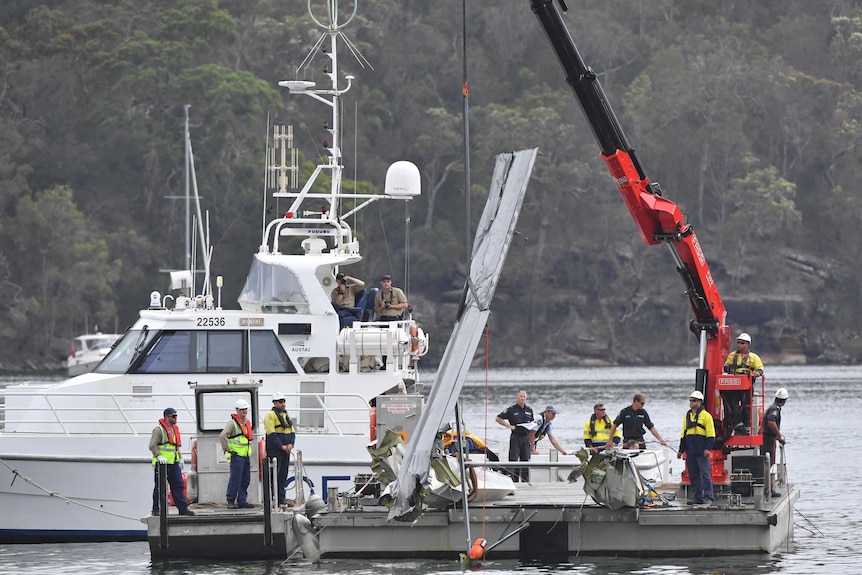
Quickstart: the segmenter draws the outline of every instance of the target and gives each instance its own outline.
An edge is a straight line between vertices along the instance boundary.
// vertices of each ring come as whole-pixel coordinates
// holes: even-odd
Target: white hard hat
[[[250,407],[248,401],[247,401],[243,399],[240,399],[236,401],[235,406],[236,409],[247,409]]]
[[[787,390],[785,388],[781,388],[776,391],[775,396],[776,399],[785,400],[789,399],[789,394]]]
[[[690,399],[696,399],[702,401],[703,401],[704,397],[701,391],[693,391],[690,395]]]
[[[278,392],[277,392],[272,395],[272,401],[286,401],[285,394]]]
[[[747,341],[745,342],[751,343],[751,338],[749,334],[745,332],[738,334],[737,340]]]

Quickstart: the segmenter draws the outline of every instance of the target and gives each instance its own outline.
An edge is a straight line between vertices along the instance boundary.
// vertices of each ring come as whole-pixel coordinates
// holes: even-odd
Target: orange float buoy
[[[193,438],[191,446],[191,465],[192,471],[197,471],[197,440]]]
[[[474,543],[471,549],[470,548],[469,556],[471,560],[477,560],[483,557],[487,543],[486,539],[482,538],[478,538]]]
[[[259,480],[263,482],[263,460],[267,457],[266,452],[266,445],[265,438],[260,438],[258,445],[259,459]]]
[[[377,423],[376,412],[376,407],[372,407],[370,411],[369,430],[370,441],[376,441],[376,427]]]

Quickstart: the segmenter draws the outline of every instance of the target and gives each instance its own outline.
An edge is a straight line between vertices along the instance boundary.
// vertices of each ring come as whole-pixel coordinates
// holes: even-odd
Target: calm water
[[[716,558],[675,558],[647,559],[572,557],[568,563],[555,565],[531,565],[510,561],[486,561],[483,572],[498,574],[538,574],[562,572],[597,575],[626,574],[726,574],[855,574],[862,571],[857,558],[862,544],[862,518],[857,501],[862,465],[849,449],[853,438],[862,436],[862,420],[852,408],[862,393],[862,367],[767,367],[767,393],[770,398],[777,387],[786,387],[791,395],[782,415],[783,430],[787,439],[788,476],[803,492],[797,505],[795,539],[789,548],[773,556],[732,556]],[[513,402],[518,389],[527,389],[529,403],[537,411],[552,403],[560,412],[555,422],[555,435],[567,450],[581,446],[582,428],[596,401],[603,401],[612,413],[629,404],[636,390],[647,394],[647,410],[665,439],[674,446],[693,383],[692,368],[598,368],[594,369],[526,369],[471,372],[462,397],[465,419],[471,432],[486,437],[491,447],[504,452],[508,431],[494,423],[494,416]],[[301,560],[288,562],[202,563],[176,562],[152,564],[146,543],[107,543],[71,545],[0,545],[0,573],[45,574],[206,574],[281,575],[300,571],[325,575],[367,575],[420,573],[460,573],[457,557],[450,561],[324,561],[318,566]],[[681,472],[681,463],[674,461],[673,474]]]

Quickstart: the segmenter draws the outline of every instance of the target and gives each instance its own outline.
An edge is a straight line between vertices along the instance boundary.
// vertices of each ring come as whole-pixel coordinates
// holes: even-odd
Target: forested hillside
[[[300,0],[4,0],[0,5],[0,369],[43,368],[64,359],[70,338],[86,330],[121,331],[134,321],[153,289],[166,290],[168,270],[184,264],[183,110],[189,104],[197,177],[214,244],[214,273],[225,276],[224,303],[232,308],[259,240],[262,209],[272,216],[280,206],[262,201],[266,125],[276,120],[294,125],[305,179],[323,150],[325,115],[276,86],[283,79],[322,80],[323,68],[295,72],[320,34]],[[862,250],[862,2],[846,0],[602,0],[569,0],[568,25],[587,63],[594,68],[647,172],[693,223],[736,331],[750,331],[754,349],[770,361],[855,362],[862,356],[862,271],[856,262]],[[683,285],[666,248],[644,245],[599,155],[599,150],[527,0],[466,1],[466,58],[469,82],[472,222],[482,211],[495,153],[538,146],[541,152],[488,324],[491,365],[688,364],[698,353]],[[343,30],[374,68],[361,65],[346,52],[340,56],[342,70],[357,77],[344,105],[345,171],[358,186],[380,189],[388,164],[405,158],[417,164],[423,176],[423,195],[405,207],[379,202],[364,212],[357,226],[366,258],[349,273],[373,282],[384,272],[406,289],[416,317],[432,335],[432,364],[441,355],[457,309],[467,259],[462,126],[463,0],[359,0],[358,16]],[[353,0],[340,0],[344,18],[353,10]]]

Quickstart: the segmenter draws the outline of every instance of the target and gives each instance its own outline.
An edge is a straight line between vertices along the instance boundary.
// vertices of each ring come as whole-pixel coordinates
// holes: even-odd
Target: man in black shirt
[[[631,440],[637,441],[640,449],[646,449],[644,438],[645,432],[644,427],[646,427],[659,442],[662,446],[667,446],[667,442],[663,439],[644,408],[645,402],[645,396],[639,392],[633,395],[633,402],[631,406],[623,409],[615,419],[609,433],[609,440],[604,449],[611,449],[613,445],[612,439],[617,428],[622,424],[623,432],[623,444],[625,445]]]
[[[781,418],[781,410],[789,396],[788,392],[785,388],[781,388],[776,391],[774,403],[768,408],[764,414],[762,430],[763,442],[763,454],[770,454],[770,465],[776,463],[775,456],[775,446],[776,440],[783,445],[785,444],[785,438],[780,430]],[[781,494],[772,489],[772,496],[776,497]],[[771,483],[771,473],[770,475],[770,485]]]
[[[517,402],[502,412],[494,420],[511,431],[509,450],[509,461],[529,461],[532,448],[529,431],[533,425],[534,417],[532,408],[526,404],[527,395],[525,390],[520,390],[517,396]],[[529,468],[510,468],[510,473],[515,481],[529,482]]]

